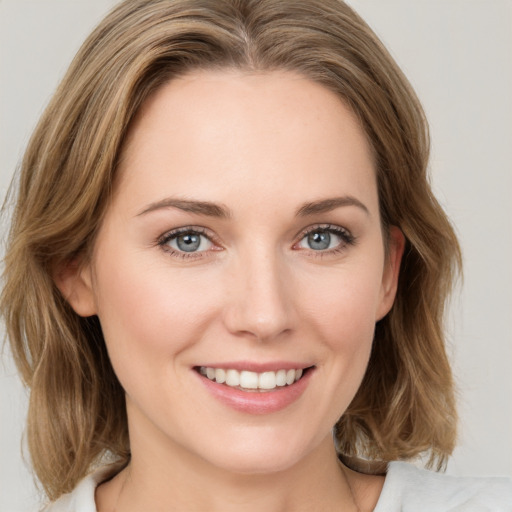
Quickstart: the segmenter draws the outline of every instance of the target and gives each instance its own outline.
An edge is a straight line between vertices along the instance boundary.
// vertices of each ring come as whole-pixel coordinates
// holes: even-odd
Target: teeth
[[[226,380],[226,371],[223,369],[215,369],[215,378],[216,382],[220,383],[224,383]]]
[[[248,389],[258,389],[258,374],[254,372],[248,371],[241,371],[240,374],[240,387]]]
[[[272,371],[260,373],[245,370],[240,372],[234,369],[226,369],[207,367],[200,367],[199,372],[210,380],[233,387],[250,390],[262,389],[263,390],[270,390],[292,384],[300,379],[303,374],[303,369],[295,369]]]
[[[287,371],[285,370],[278,370],[280,371],[276,372],[276,385],[279,386],[285,386],[286,384],[286,377]]]
[[[259,374],[258,385],[259,389],[266,389],[268,390],[273,389],[277,386],[277,382],[276,373],[272,371],[268,371],[270,372],[266,372]]]
[[[226,371],[226,379],[225,383],[229,386],[234,387],[236,387],[240,385],[240,374],[237,370],[231,369],[230,369]]]

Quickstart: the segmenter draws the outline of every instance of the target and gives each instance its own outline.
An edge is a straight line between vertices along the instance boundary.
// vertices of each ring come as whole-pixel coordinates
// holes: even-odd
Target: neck
[[[178,446],[164,452],[146,449],[137,450],[136,443],[132,449],[132,459],[130,465],[111,481],[100,487],[103,491],[97,493],[98,512],[129,512],[139,510],[165,511],[206,510],[213,512],[249,512],[265,510],[269,512],[282,512],[292,510],[299,512],[312,510],[357,512],[357,508],[345,469],[338,462],[332,440],[329,435],[306,457],[291,467],[279,471],[260,474],[242,474],[216,467],[207,461],[189,453]]]

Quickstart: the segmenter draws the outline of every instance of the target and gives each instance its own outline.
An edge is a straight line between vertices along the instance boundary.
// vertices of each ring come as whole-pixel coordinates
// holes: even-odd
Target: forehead
[[[357,194],[376,200],[374,168],[370,147],[356,117],[340,98],[323,86],[295,73],[279,71],[255,74],[226,70],[222,71],[197,71],[173,80],[159,88],[143,105],[131,126],[122,152],[119,188],[136,188],[140,197],[144,188],[161,189],[162,194],[193,195],[198,198],[222,200],[230,188],[237,188],[244,197],[256,201],[279,190],[291,195],[325,196],[330,188],[330,195]]]

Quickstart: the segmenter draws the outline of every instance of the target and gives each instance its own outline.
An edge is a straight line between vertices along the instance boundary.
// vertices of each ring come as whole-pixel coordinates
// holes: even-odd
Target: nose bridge
[[[235,265],[234,275],[231,276],[233,285],[229,294],[229,302],[226,314],[226,321],[228,329],[233,332],[248,334],[262,341],[271,339],[276,337],[292,328],[292,305],[290,293],[290,284],[286,277],[286,266],[280,253],[271,247],[258,246],[240,254]]]

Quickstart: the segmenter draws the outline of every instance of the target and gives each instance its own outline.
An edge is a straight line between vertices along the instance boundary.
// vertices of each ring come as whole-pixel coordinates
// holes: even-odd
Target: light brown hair
[[[110,364],[97,317],[79,318],[59,292],[52,277],[58,267],[87,257],[111,195],[119,156],[128,127],[144,100],[165,82],[190,70],[235,68],[255,72],[290,69],[334,91],[358,116],[374,153],[383,229],[396,224],[407,237],[396,300],[391,312],[377,324],[371,358],[364,380],[351,405],[336,425],[336,438],[340,454],[384,461],[427,455],[429,464],[441,467],[454,447],[456,420],[452,375],[445,351],[443,328],[445,302],[461,259],[458,244],[448,219],[431,192],[427,174],[429,139],[424,113],[407,80],[370,28],[342,0],[127,0],[115,8],[86,40],[39,122],[24,156],[6,256],[1,307],[14,356],[25,383],[31,388],[27,435],[33,466],[51,500],[72,489],[85,474],[108,455],[127,463],[130,453],[123,391]]]

